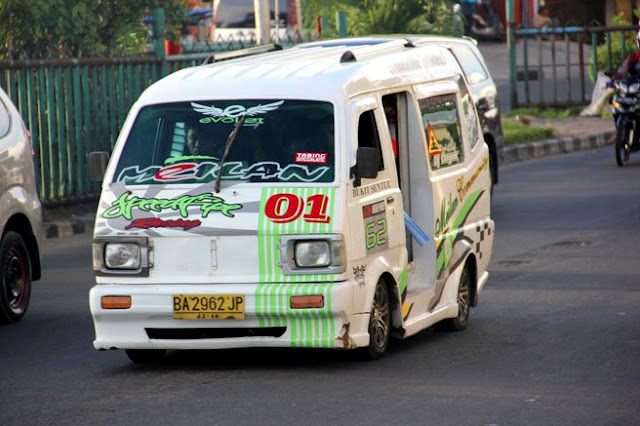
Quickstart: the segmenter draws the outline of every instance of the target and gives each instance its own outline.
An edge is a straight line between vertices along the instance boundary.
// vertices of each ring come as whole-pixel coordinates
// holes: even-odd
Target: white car
[[[42,214],[41,205],[36,189],[31,140],[30,135],[18,111],[4,91],[0,87],[0,272],[0,323],[10,323],[20,320],[26,313],[29,303],[32,281],[40,279],[41,273],[41,262],[39,244],[42,227]]]

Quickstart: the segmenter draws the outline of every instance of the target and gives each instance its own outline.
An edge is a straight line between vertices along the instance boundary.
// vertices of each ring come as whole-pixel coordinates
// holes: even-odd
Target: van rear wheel
[[[387,285],[383,278],[380,278],[376,285],[372,307],[370,316],[369,327],[370,342],[366,350],[366,354],[368,358],[374,360],[383,356],[387,348],[390,336],[391,325],[390,306],[389,293]]]
[[[461,331],[465,329],[469,321],[470,304],[471,298],[471,277],[469,268],[465,267],[461,276],[458,288],[457,298],[458,308],[459,308],[457,317],[444,320],[440,324],[442,329],[448,331]]]
[[[135,349],[129,349],[125,351],[128,357],[132,362],[137,363],[151,363],[160,362],[164,357],[166,353],[166,350],[160,349],[143,350]]]

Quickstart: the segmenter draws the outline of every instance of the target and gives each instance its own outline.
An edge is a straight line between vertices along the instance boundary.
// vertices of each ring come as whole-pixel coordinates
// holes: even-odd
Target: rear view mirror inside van
[[[356,178],[358,182],[360,178],[376,178],[378,173],[380,161],[380,153],[377,148],[369,147],[359,147],[357,151]]]
[[[109,158],[109,153],[104,151],[100,151],[96,152],[91,152],[89,155],[89,173],[91,182],[101,183],[103,178],[106,171],[107,166]]]

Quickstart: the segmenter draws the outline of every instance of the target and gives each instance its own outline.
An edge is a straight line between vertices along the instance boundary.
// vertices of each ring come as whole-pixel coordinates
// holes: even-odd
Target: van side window
[[[376,148],[380,154],[380,162],[378,167],[378,171],[384,170],[384,166],[381,149],[380,140],[375,117],[373,109],[360,114],[358,126],[358,147],[369,147]]]
[[[448,94],[431,97],[419,100],[419,104],[425,133],[427,142],[427,154],[429,161],[432,170],[437,170],[459,164],[464,161],[464,154],[461,135],[459,117],[455,94]]]
[[[475,148],[480,138],[479,135],[477,117],[474,103],[471,97],[466,85],[460,77],[458,83],[460,90],[462,113],[461,121],[463,121],[462,126],[465,130],[469,145],[471,149]]]
[[[475,53],[469,48],[465,46],[452,46],[451,49],[463,70],[470,84],[475,84],[485,80],[488,78],[487,72]]]
[[[0,137],[2,137],[7,133],[8,133],[10,125],[10,116],[8,111],[4,104],[0,101]]]

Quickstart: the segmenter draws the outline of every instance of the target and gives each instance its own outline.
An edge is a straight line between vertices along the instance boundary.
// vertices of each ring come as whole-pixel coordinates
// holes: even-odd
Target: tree
[[[144,17],[149,14],[150,8],[160,6],[165,8],[167,27],[172,28],[179,25],[187,8],[187,0],[97,0],[87,1],[67,0],[39,0],[35,2],[27,2],[20,0],[0,0],[0,40],[0,59],[106,56],[141,53],[145,51],[146,30],[142,23]]]
[[[459,28],[454,21],[455,17],[452,0],[306,0],[303,9],[305,20],[309,26],[314,25],[317,16],[324,16],[328,18],[330,29],[323,29],[323,34],[335,35],[335,11],[345,11],[348,15],[349,35],[355,35],[403,33],[418,34],[423,33],[461,35]]]

